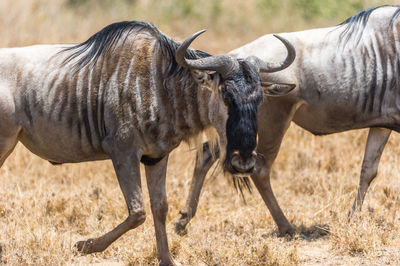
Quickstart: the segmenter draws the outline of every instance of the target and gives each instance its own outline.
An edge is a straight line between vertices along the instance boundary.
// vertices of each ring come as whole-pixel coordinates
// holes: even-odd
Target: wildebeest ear
[[[295,84],[281,83],[275,83],[265,82],[261,82],[262,90],[263,88],[264,95],[268,96],[277,97],[286,95],[293,90],[296,86]]]
[[[196,82],[201,85],[211,89],[213,86],[213,77],[214,77],[216,72],[214,71],[207,71],[197,70],[193,69],[192,71],[191,69],[191,73]]]
[[[205,71],[197,70],[193,69],[192,71],[191,69],[191,73],[196,82],[198,82],[200,84],[205,84],[206,80],[207,82],[208,77],[207,73]]]

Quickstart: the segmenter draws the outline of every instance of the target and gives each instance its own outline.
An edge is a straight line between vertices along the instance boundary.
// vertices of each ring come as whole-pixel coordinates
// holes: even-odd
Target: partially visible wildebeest
[[[281,98],[267,97],[260,106],[258,115],[259,135],[257,153],[262,155],[257,158],[256,169],[251,177],[273,217],[278,227],[280,235],[291,234],[296,231],[281,210],[274,196],[270,183],[270,170],[279,150],[282,139],[291,121],[316,135],[322,135],[362,128],[370,128],[362,167],[358,191],[351,212],[361,208],[364,197],[370,184],[376,175],[380,158],[392,130],[400,132],[400,60],[398,51],[400,50],[400,23],[397,18],[400,13],[400,6],[383,6],[365,10],[351,17],[338,26],[297,32],[280,34],[289,40],[296,48],[297,56],[293,64],[284,71],[274,74],[262,74],[261,80],[277,83],[294,83],[298,87],[291,93]],[[182,217],[175,223],[177,233],[183,232],[190,220],[195,215],[201,189],[206,173],[215,160],[210,154],[209,146],[205,143],[203,156],[197,158],[194,175],[186,205],[180,212]],[[238,58],[254,55],[265,61],[275,60],[283,56],[284,51],[271,35],[266,35],[229,53]]]
[[[139,162],[144,163],[156,233],[158,257],[161,264],[174,264],[169,252],[165,225],[168,208],[165,187],[165,179],[168,154],[182,142],[211,127],[215,128],[220,139],[221,149],[225,151],[225,167],[231,173],[250,174],[256,162],[257,107],[263,96],[258,71],[279,71],[289,66],[295,57],[294,47],[281,38],[288,50],[288,56],[284,62],[267,65],[255,63],[225,55],[212,56],[202,51],[188,49],[189,45],[202,31],[192,35],[183,44],[179,44],[164,35],[153,25],[142,22],[131,21],[111,24],[78,45],[41,45],[19,48],[0,49],[0,167],[20,140],[30,151],[55,164],[111,159],[130,214],[127,219],[111,231],[98,238],[77,242],[76,247],[80,252],[89,253],[102,251],[128,230],[135,228],[146,220],[142,197]],[[268,87],[272,93],[289,90],[278,86]]]

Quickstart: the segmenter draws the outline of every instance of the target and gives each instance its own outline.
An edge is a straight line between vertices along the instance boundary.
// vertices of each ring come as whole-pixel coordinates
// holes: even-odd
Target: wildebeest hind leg
[[[181,217],[175,221],[175,232],[180,235],[184,235],[186,232],[186,227],[190,220],[195,216],[199,201],[200,195],[201,190],[207,173],[213,164],[217,159],[218,154],[218,150],[215,151],[215,156],[213,157],[211,153],[210,148],[208,143],[203,143],[203,152],[202,156],[196,155],[196,162],[193,176],[191,184],[188,197],[184,208],[180,211]],[[215,148],[218,149],[218,147]]]
[[[377,174],[378,167],[382,153],[390,135],[391,130],[383,128],[370,128],[369,132],[365,152],[363,161],[362,166],[358,191],[352,207],[351,215],[356,211],[361,209],[365,196],[370,184],[376,176]]]
[[[129,230],[133,229],[142,224],[145,220],[145,213],[142,196],[139,161],[140,157],[133,151],[127,151],[125,152],[119,152],[115,154],[111,151],[111,157],[118,179],[122,191],[128,208],[129,215],[127,219],[111,231],[98,238],[77,242],[74,246],[81,252],[87,254],[95,252],[100,252],[104,250],[113,242]]]

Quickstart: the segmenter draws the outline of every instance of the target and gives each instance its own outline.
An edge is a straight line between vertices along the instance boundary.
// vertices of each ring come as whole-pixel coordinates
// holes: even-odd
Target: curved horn
[[[254,64],[259,68],[259,72],[263,72],[270,73],[279,71],[284,69],[291,65],[295,59],[296,55],[296,53],[295,49],[291,43],[286,39],[278,35],[273,34],[273,36],[279,39],[285,46],[287,50],[288,54],[285,60],[281,63],[266,63],[257,57],[255,56],[251,56],[246,59],[248,60]]]
[[[194,39],[206,31],[204,29],[193,34],[184,41],[179,47],[176,52],[175,58],[178,64],[184,67],[191,68],[191,69],[208,70],[215,71],[221,74],[224,79],[237,71],[239,67],[239,63],[234,59],[231,56],[225,55],[210,56],[208,57],[196,59],[186,59],[185,57],[186,51]]]

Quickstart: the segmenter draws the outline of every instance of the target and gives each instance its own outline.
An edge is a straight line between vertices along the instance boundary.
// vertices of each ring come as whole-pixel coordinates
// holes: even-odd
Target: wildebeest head
[[[257,128],[257,109],[263,95],[262,86],[259,76],[259,72],[275,72],[283,69],[289,66],[293,61],[295,57],[295,51],[292,45],[285,39],[278,37],[284,43],[288,50],[288,55],[285,61],[279,64],[268,64],[253,56],[246,59],[239,59],[226,55],[211,56],[197,59],[186,59],[185,56],[186,51],[193,40],[205,30],[196,33],[185,40],[178,49],[176,53],[176,61],[182,66],[191,69],[192,75],[199,84],[212,92],[214,101],[210,101],[209,106],[211,123],[216,129],[220,138],[221,151],[226,151],[224,165],[226,170],[233,174],[247,175],[252,173],[256,162]],[[264,94],[280,95],[288,92],[287,88],[281,86],[276,84],[268,84],[268,87],[264,88]],[[294,87],[290,87],[290,91]]]

